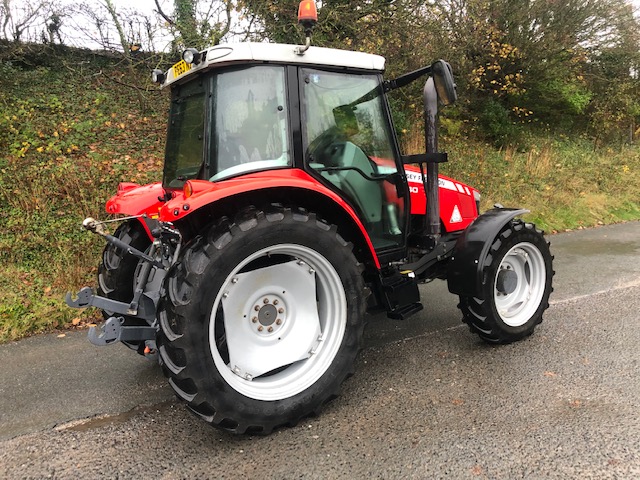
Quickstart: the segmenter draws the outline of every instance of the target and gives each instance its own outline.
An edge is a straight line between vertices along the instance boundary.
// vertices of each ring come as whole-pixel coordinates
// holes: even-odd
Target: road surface
[[[176,401],[157,366],[121,346],[99,348],[89,345],[83,332],[39,336],[0,347],[0,478],[359,478],[581,478],[640,478],[640,223],[636,222],[551,236],[556,272],[552,304],[534,335],[521,343],[494,348],[484,344],[461,325],[455,297],[449,294],[443,281],[421,286],[426,310],[405,322],[393,322],[381,316],[371,318],[366,331],[365,347],[357,362],[356,375],[346,382],[341,397],[327,406],[322,415],[266,437],[234,437],[203,424]]]

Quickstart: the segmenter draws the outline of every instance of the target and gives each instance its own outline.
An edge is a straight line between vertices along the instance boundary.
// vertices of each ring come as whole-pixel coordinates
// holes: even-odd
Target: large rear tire
[[[520,340],[532,334],[535,328],[542,320],[543,313],[549,306],[548,300],[552,290],[552,279],[553,275],[552,262],[553,258],[542,232],[532,224],[513,219],[493,242],[484,264],[482,290],[483,298],[461,296],[459,307],[463,314],[463,321],[469,325],[471,331],[477,334],[488,343],[509,343]]]
[[[336,396],[343,381],[353,373],[353,365],[361,343],[366,298],[361,269],[352,251],[352,246],[341,238],[335,227],[317,220],[315,215],[300,209],[291,210],[274,207],[266,213],[252,208],[239,215],[233,223],[223,220],[209,231],[208,235],[196,239],[185,248],[180,260],[168,273],[159,312],[160,325],[159,350],[164,369],[175,392],[195,414],[214,426],[236,433],[266,434],[283,425],[294,426],[301,418],[317,412],[329,400]]]

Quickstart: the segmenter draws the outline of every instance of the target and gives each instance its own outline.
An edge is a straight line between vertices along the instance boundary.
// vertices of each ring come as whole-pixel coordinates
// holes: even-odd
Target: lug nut
[[[268,331],[269,333],[273,332],[273,327],[269,326],[271,327],[268,327]]]
[[[257,323],[258,321],[257,317],[253,317],[252,320],[253,323]]]
[[[281,319],[277,319],[275,323],[277,324],[275,325],[280,325],[282,324],[282,320]]]
[[[269,302],[268,298],[264,298],[263,301],[264,304],[268,304]]]
[[[262,325],[258,327],[258,331],[261,332],[263,331],[263,327]]]
[[[278,305],[279,302],[276,298],[273,302],[273,305]]]
[[[260,306],[258,305],[257,304],[254,308],[255,311],[259,311],[260,310]]]
[[[279,308],[278,310],[278,314],[279,312],[280,314],[284,313],[284,309],[283,308]]]

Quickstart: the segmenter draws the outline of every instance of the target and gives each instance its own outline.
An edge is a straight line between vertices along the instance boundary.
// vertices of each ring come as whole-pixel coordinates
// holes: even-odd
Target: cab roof
[[[170,68],[167,72],[163,86],[167,86],[173,83],[187,78],[197,72],[232,64],[253,63],[272,63],[347,68],[382,73],[385,68],[385,59],[379,55],[343,50],[311,46],[303,55],[296,54],[297,45],[266,43],[247,43],[221,44],[202,51],[203,60],[197,65],[192,65],[190,69],[181,74],[181,68]]]

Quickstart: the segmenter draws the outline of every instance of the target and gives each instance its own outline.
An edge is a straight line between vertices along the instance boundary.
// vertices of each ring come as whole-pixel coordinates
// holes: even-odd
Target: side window
[[[212,180],[217,180],[248,171],[291,165],[290,147],[287,120],[284,69],[276,66],[258,66],[250,68],[220,73],[213,78],[214,105],[213,142],[211,169]]]
[[[397,170],[390,128],[383,101],[379,78],[375,75],[361,75],[320,71],[311,69],[302,69],[302,116],[306,166],[332,185],[356,210],[366,227],[374,246],[380,250],[396,248],[404,243],[402,232],[405,222],[405,201],[397,193],[393,175]]]
[[[354,75],[308,70],[303,70],[304,82],[304,96],[308,119],[305,123],[307,144],[312,148],[317,145],[329,142],[349,142],[359,147],[368,157],[383,160],[385,173],[393,173],[396,169],[391,144],[391,140],[381,98],[377,93],[379,87],[377,77],[373,76]]]
[[[205,113],[205,94],[201,83],[193,82],[182,87],[175,93],[171,106],[166,151],[165,169],[163,182],[165,187],[181,188],[185,180],[195,178],[203,162],[203,144]]]

